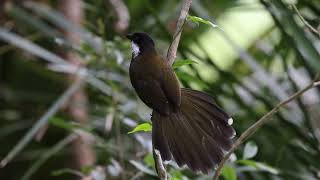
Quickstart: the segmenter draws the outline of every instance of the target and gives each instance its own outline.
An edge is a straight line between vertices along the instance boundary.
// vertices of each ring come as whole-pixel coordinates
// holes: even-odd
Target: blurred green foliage
[[[85,127],[73,122],[65,107],[61,107],[59,112],[50,118],[48,131],[40,142],[30,142],[5,168],[1,169],[0,179],[69,179],[77,177],[77,173],[87,175],[93,172],[96,167],[83,167],[83,171],[75,172],[72,168],[70,145],[72,132],[83,131],[90,134],[94,140],[92,146],[97,156],[96,166],[102,166],[108,179],[157,179],[151,149],[150,133],[144,132],[126,134],[139,124],[148,123],[150,116],[150,110],[146,108],[136,96],[130,84],[128,70],[131,57],[131,44],[113,29],[117,18],[111,6],[106,5],[105,0],[84,0],[85,15],[82,26],[74,25],[57,12],[58,1],[47,0],[40,2],[26,2],[10,1],[10,6],[6,6],[2,23],[0,27],[28,41],[27,45],[36,45],[44,48],[45,52],[35,48],[28,49],[21,47],[21,43],[9,43],[3,39],[8,34],[0,34],[0,139],[1,143],[0,156],[4,157],[30,129],[70,84],[69,74],[82,74],[67,63],[52,62],[47,52],[58,56],[62,52],[72,52],[79,55],[86,67],[82,72],[86,73],[86,94],[88,98],[89,122]],[[186,22],[179,47],[175,70],[183,86],[203,90],[215,97],[217,103],[233,116],[235,129],[239,135],[260,117],[271,109],[280,101],[310,82],[320,70],[320,42],[319,35],[308,28],[298,15],[293,6],[297,7],[305,21],[319,31],[320,15],[320,2],[316,0],[302,0],[296,1],[282,0],[236,0],[228,1],[194,0],[189,14],[218,25],[220,29],[203,24]],[[320,89],[318,88],[307,93],[276,114],[273,121],[262,128],[241,149],[237,150],[224,169],[222,175],[225,180],[245,179],[320,179],[320,126],[319,119]],[[129,32],[140,31],[148,32],[156,41],[157,50],[164,56],[171,41],[180,7],[181,1],[147,1],[132,1],[126,0],[126,4],[130,13],[130,23]],[[171,161],[167,166],[171,179],[211,179],[212,174],[206,175],[194,173],[186,168],[179,168]],[[80,45],[72,44],[61,31],[78,34],[81,39]]]

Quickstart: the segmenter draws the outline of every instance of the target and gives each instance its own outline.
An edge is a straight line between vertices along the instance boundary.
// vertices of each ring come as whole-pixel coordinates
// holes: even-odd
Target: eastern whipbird
[[[132,46],[132,58],[130,66],[130,80],[136,92],[142,101],[153,110],[152,115],[152,136],[153,148],[159,151],[163,160],[171,160],[173,157],[179,166],[187,165],[192,170],[207,173],[214,168],[222,160],[224,153],[230,149],[232,145],[232,139],[235,135],[235,132],[231,125],[233,121],[231,117],[219,107],[215,103],[213,98],[209,95],[203,92],[184,88],[181,88],[177,77],[170,64],[158,54],[155,48],[155,44],[151,37],[145,33],[137,32],[126,36],[131,40]]]

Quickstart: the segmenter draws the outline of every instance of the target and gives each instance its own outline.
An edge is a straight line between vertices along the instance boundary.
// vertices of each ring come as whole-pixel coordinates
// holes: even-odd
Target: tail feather
[[[203,168],[203,164],[205,164],[205,166],[212,166],[212,164],[210,160],[204,156],[202,155],[208,153],[204,151],[206,150],[204,149],[199,149],[199,151],[194,151],[194,146],[202,146],[201,141],[198,140],[201,138],[201,132],[197,131],[198,130],[194,131],[192,130],[194,129],[190,123],[190,122],[187,117],[186,117],[181,113],[176,115],[177,118],[174,120],[181,122],[180,124],[178,123],[174,123],[180,127],[176,127],[178,130],[180,138],[184,140],[184,142],[182,142],[188,146],[185,150],[189,155],[190,161],[185,163],[192,169],[201,170],[201,171],[205,171],[207,170]],[[188,136],[188,138],[186,138],[186,133]],[[180,120],[183,119],[183,121]]]
[[[177,124],[173,122],[177,120],[176,119],[174,115],[173,115],[167,125],[168,125],[165,131],[166,133],[170,135],[172,142],[173,143],[169,143],[170,149],[176,149],[176,151],[179,151],[179,154],[175,153],[174,157],[178,156],[179,158],[180,156],[178,165],[180,166],[184,164],[183,159],[185,159],[189,157],[190,161],[192,161],[192,155],[189,154],[188,151],[184,151],[189,147],[186,146],[185,139],[180,139],[181,136],[180,131],[175,131],[173,130],[180,127],[175,126],[177,125]],[[181,147],[179,148],[176,146],[180,145]],[[191,166],[193,165],[189,164],[187,164]],[[181,153],[180,151],[181,149]]]
[[[234,129],[230,126],[228,121],[231,117],[215,104],[212,102],[214,102],[212,97],[204,93],[197,91],[187,89],[186,98],[190,101],[197,111],[203,111],[199,113],[208,116],[212,116],[208,118],[212,121],[216,121],[216,123],[211,124],[218,127],[216,127],[219,131],[223,129],[223,131],[221,132],[224,136],[232,138],[235,134],[235,133]],[[202,94],[201,96],[198,94]]]
[[[197,114],[192,117],[194,117],[197,115],[200,118],[193,118],[198,121],[194,123],[198,123],[200,125],[201,122],[201,126],[202,130],[209,134],[209,136],[213,138],[213,142],[214,141],[218,144],[225,150],[227,150],[231,148],[231,142],[230,135],[235,133],[232,127],[227,124],[222,124],[221,122],[212,120],[212,116],[198,107],[194,107],[194,108],[196,112],[194,112],[194,114]]]
[[[153,146],[157,148],[156,149],[160,151],[161,156],[163,160],[169,160],[171,159],[171,155],[166,137],[167,137],[163,132],[163,128],[166,128],[160,123],[167,120],[165,119],[162,120],[161,116],[157,113],[153,113],[152,117],[157,120],[153,121],[152,132],[152,138]]]
[[[220,162],[223,156],[224,151],[228,151],[231,147],[231,139],[234,134],[234,130],[228,123],[229,116],[221,109],[215,105],[212,97],[204,93],[197,91],[186,89],[182,89],[182,96],[180,109],[176,112],[169,115],[162,115],[154,111],[152,115],[153,129],[152,138],[153,136],[153,145],[155,149],[159,150],[163,160],[170,160],[172,156],[179,166],[186,165],[191,169],[195,171],[201,171],[206,173]]]
[[[198,147],[203,147],[203,149],[199,149],[205,152],[201,152],[202,159],[206,159],[210,158],[211,162],[210,168],[211,167],[215,164],[219,163],[222,157],[222,151],[216,151],[220,149],[220,147],[217,147],[223,145],[223,147],[227,147],[228,146],[223,143],[232,144],[228,142],[230,141],[217,141],[219,140],[221,135],[215,132],[216,130],[211,127],[209,126],[211,126],[210,119],[200,112],[199,111],[198,113],[199,109],[195,108],[190,104],[186,103],[186,105],[191,105],[191,108],[196,111],[188,111],[189,108],[182,108],[182,114],[187,118],[181,119],[179,120],[183,121],[187,121],[191,124],[190,129],[191,130],[198,134],[197,139],[197,141],[201,143],[200,146],[195,146]],[[207,156],[210,155],[209,157]]]
[[[189,100],[200,106],[204,109],[209,113],[213,115],[216,119],[224,123],[228,123],[228,119],[231,117],[226,113],[219,107],[214,103],[214,99],[210,96],[206,94],[199,91],[192,90],[188,89],[183,89],[184,94],[188,97],[190,97]],[[215,108],[212,108],[213,107]]]

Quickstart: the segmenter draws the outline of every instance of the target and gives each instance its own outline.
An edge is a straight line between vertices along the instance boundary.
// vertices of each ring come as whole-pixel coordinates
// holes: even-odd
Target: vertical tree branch
[[[154,151],[153,154],[154,152],[155,163],[156,169],[160,180],[167,180],[168,178],[166,170],[163,164],[163,162],[159,151],[155,149],[152,151]]]
[[[173,40],[168,50],[167,55],[167,61],[172,65],[176,57],[176,55],[180,39],[183,26],[188,14],[188,12],[192,3],[192,0],[185,0],[182,6],[179,18],[177,23],[176,30],[173,37]]]
[[[270,111],[257,121],[251,126],[241,134],[241,135],[236,141],[233,145],[230,151],[226,154],[221,162],[220,162],[213,178],[213,180],[218,180],[219,177],[224,164],[229,158],[234,151],[244,142],[265,124],[272,120],[269,118],[279,111],[280,107],[281,108],[293,100],[299,97],[304,93],[309,90],[315,87],[320,85],[320,81],[315,82],[314,80],[312,83],[311,83],[307,86],[289,97],[285,100],[281,102],[277,105]]]
[[[173,36],[173,40],[169,47],[167,54],[167,60],[170,65],[172,65],[176,57],[176,55],[178,47],[180,40],[182,29],[192,3],[192,0],[185,0],[182,5],[182,7],[180,13],[179,18],[177,22],[176,30]],[[161,179],[159,180],[167,180],[167,173],[162,161],[160,153],[158,150],[154,149],[153,151],[154,154],[155,164],[159,178]]]
[[[96,159],[94,150],[91,147],[90,143],[90,139],[87,134],[83,133],[77,138],[73,141],[72,145],[75,164],[78,169],[81,169],[82,167],[94,165]],[[88,101],[86,93],[84,87],[83,87],[74,94],[68,107],[71,118],[82,125],[86,125],[88,122],[88,109],[87,107]],[[81,24],[84,15],[83,10],[83,5],[81,0],[69,0],[67,1],[63,0],[59,0],[59,9],[63,15],[67,18],[73,23],[79,25]],[[84,65],[80,57],[73,53],[69,52],[64,54],[63,54],[70,63],[80,68]],[[76,33],[66,31],[64,34],[72,43],[76,44],[80,44],[80,37]],[[69,78],[71,80],[79,78],[74,75],[70,75]]]

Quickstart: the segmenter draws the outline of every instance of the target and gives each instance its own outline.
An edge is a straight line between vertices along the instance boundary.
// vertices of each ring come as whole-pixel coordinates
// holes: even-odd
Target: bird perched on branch
[[[141,100],[148,106],[153,109],[152,116],[152,136],[153,148],[159,151],[163,160],[171,160],[172,156],[179,166],[187,165],[192,170],[207,173],[217,165],[222,159],[225,151],[230,150],[235,132],[231,125],[233,121],[229,115],[216,105],[212,97],[205,93],[180,87],[178,79],[171,66],[167,61],[160,57],[155,48],[155,44],[151,37],[145,33],[137,32],[126,36],[131,40],[132,46],[132,58],[129,71],[131,82]]]

